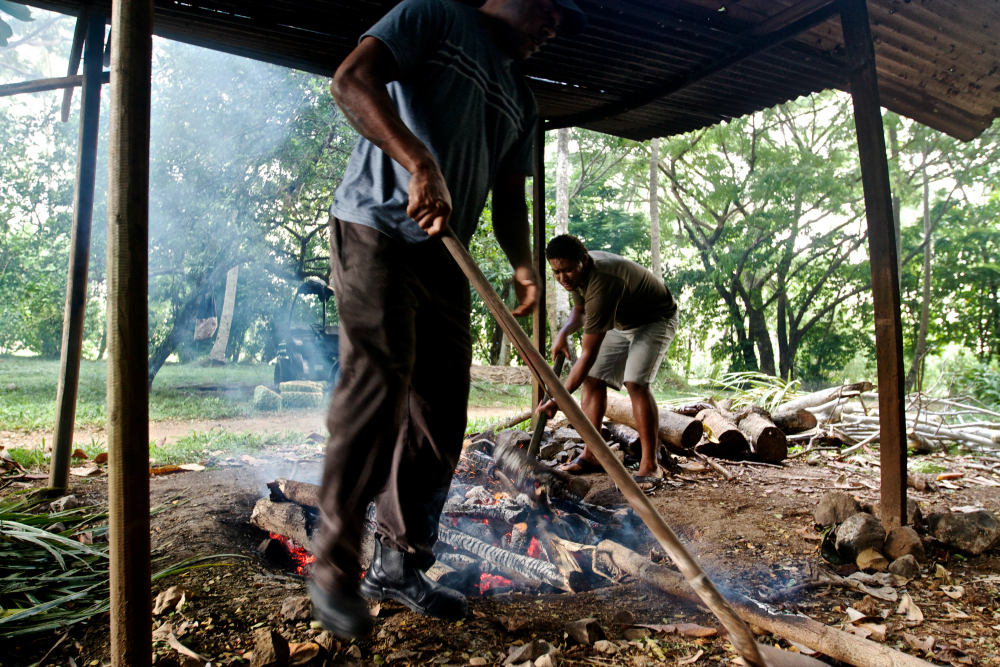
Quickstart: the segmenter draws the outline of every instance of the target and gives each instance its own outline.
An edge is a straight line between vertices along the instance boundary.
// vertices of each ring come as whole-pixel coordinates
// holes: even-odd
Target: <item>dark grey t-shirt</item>
[[[478,11],[452,0],[404,0],[361,37],[373,36],[383,42],[395,56],[401,78],[386,87],[406,126],[428,146],[441,168],[452,198],[453,211],[449,224],[463,243],[468,244],[498,172],[532,174],[533,129],[538,114],[534,98],[513,61],[504,55],[489,37]],[[417,243],[430,238],[407,214],[409,172],[363,137],[356,146],[330,212],[342,220],[368,225],[404,243]]]
[[[584,333],[589,334],[604,333],[613,328],[625,330],[653,322],[669,320],[677,311],[677,306],[664,281],[659,279],[649,270],[637,263],[612,253],[592,250],[589,254],[591,263],[580,286],[571,292],[575,304],[584,307]]]

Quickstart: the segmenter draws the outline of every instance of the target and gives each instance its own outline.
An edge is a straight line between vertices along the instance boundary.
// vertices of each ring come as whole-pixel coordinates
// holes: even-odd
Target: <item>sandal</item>
[[[665,482],[665,478],[662,476],[650,476],[632,475],[633,479],[644,494],[648,495],[661,488]]]
[[[579,475],[600,472],[604,472],[603,468],[600,464],[589,461],[581,455],[572,460],[559,466],[559,470],[570,474]]]

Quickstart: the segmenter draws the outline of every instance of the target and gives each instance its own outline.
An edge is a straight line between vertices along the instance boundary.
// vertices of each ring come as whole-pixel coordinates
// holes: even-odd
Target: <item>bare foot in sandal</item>
[[[559,466],[559,470],[572,474],[586,474],[605,471],[599,463],[585,459],[583,454]]]

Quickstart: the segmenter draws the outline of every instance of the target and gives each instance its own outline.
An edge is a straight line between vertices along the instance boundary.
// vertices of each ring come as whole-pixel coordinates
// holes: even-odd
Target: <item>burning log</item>
[[[524,521],[528,512],[523,508],[518,507],[514,508],[498,505],[462,505],[447,504],[441,512],[450,517],[461,517],[480,518],[495,521],[501,521],[513,525]]]
[[[740,430],[749,437],[751,451],[764,462],[773,463],[779,463],[787,458],[788,448],[785,434],[771,421],[770,416],[765,410],[756,406],[751,406],[737,416],[737,423]]]
[[[305,512],[300,505],[290,502],[274,502],[266,497],[258,500],[251,514],[250,524],[266,532],[279,535],[292,540],[309,552],[313,553],[313,545],[309,531]]]
[[[696,420],[665,409],[659,409],[659,438],[670,447],[674,448],[674,452],[683,454],[685,450],[691,449],[700,441],[703,431],[702,424]],[[608,420],[634,428],[636,427],[630,399],[616,394],[608,393],[606,416]]]
[[[322,488],[317,485],[279,478],[267,484],[270,494],[271,500],[275,502],[291,501],[300,505],[315,508],[320,508],[319,494]]]
[[[730,459],[738,459],[743,457],[750,447],[745,435],[737,425],[730,414],[714,408],[701,411],[697,417],[713,435],[717,442],[706,448],[713,451],[721,458]]]
[[[589,483],[582,479],[549,467],[528,456],[526,450],[499,438],[494,451],[495,468],[494,473],[496,478],[510,484],[514,489],[513,493],[525,493],[529,498],[537,499],[544,490],[545,497],[559,497],[580,500],[587,495],[590,489]]]
[[[883,667],[930,667],[930,663],[857,636],[829,627],[804,616],[777,613],[766,606],[731,591],[726,597],[738,616],[746,623],[757,626],[773,634],[798,643],[825,655],[858,667],[878,666]],[[616,568],[672,596],[698,604],[703,601],[686,582],[683,576],[661,565],[655,564],[636,552],[610,540],[606,540],[597,545],[597,556],[610,560]]]
[[[551,563],[513,553],[493,546],[441,524],[439,528],[439,540],[451,546],[463,550],[530,581],[539,581],[572,593],[573,588],[556,566]]]

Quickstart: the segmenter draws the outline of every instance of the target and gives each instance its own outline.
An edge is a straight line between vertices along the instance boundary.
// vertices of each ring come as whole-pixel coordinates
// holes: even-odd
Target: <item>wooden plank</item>
[[[83,84],[83,75],[50,78],[0,85],[0,97],[29,93],[42,92],[78,86]],[[105,84],[109,82],[110,76],[109,72],[104,72],[99,75],[101,83]]]
[[[55,418],[54,447],[50,465],[49,486],[54,489],[66,489],[73,446],[77,393],[82,350],[87,293],[88,273],[95,185],[101,97],[105,22],[103,16],[90,16],[87,24],[77,168],[74,197],[74,210],[71,233],[66,296]]]
[[[90,7],[87,3],[80,6],[68,61],[67,78],[78,75],[85,40],[87,36],[89,21]],[[61,110],[61,122],[68,122],[72,103],[73,87],[64,88],[64,95]],[[104,36],[102,31],[101,40]]]
[[[534,174],[532,187],[533,207],[532,233],[533,249],[533,259],[539,278],[536,305],[532,322],[532,340],[537,350],[545,350],[546,314],[546,282],[547,266],[544,250],[546,241],[545,228],[545,171],[544,156],[545,136],[543,122],[540,118],[535,130],[534,147]],[[534,373],[532,379],[532,408],[536,409],[544,397],[544,388],[540,384],[537,377]]]
[[[149,495],[148,452],[147,312],[149,157],[153,16],[153,0],[117,0],[112,6],[111,91],[108,150],[108,200],[107,318],[109,362],[107,372],[107,436],[109,455],[108,480],[110,568],[110,654],[112,667],[144,667],[151,664]]]
[[[881,502],[881,519],[886,530],[906,523],[906,455],[904,397],[904,366],[901,327],[899,279],[891,201],[891,191],[873,45],[865,0],[846,0],[841,6],[841,19],[847,53],[867,217],[874,307],[880,422]]]

